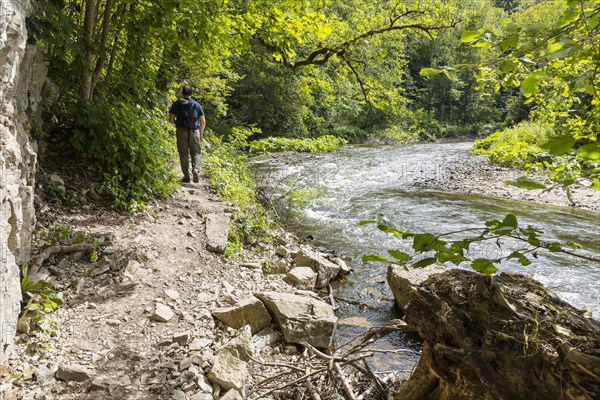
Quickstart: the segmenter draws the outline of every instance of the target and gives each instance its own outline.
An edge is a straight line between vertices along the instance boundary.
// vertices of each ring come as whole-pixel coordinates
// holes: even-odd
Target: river
[[[411,249],[407,243],[402,243],[370,226],[359,226],[360,220],[373,218],[377,213],[382,213],[395,222],[400,231],[442,233],[480,226],[488,219],[502,219],[508,212],[516,215],[521,226],[532,225],[544,231],[544,237],[580,243],[589,255],[600,258],[599,213],[480,195],[438,191],[430,182],[448,178],[448,166],[473,162],[475,157],[469,154],[471,143],[430,143],[398,146],[347,146],[334,153],[321,155],[296,155],[263,159],[254,163],[258,184],[271,196],[276,197],[292,190],[296,193],[309,192],[316,194],[314,199],[287,210],[285,222],[290,230],[300,237],[310,237],[314,244],[333,250],[351,265],[354,271],[335,288],[338,297],[361,303],[365,306],[340,302],[341,321],[336,340],[340,343],[366,329],[355,321],[365,320],[375,327],[395,317],[392,294],[385,282],[386,265],[379,263],[361,264],[360,258],[366,254],[385,255],[388,249],[399,248],[404,251]],[[511,261],[501,263],[500,271],[516,271],[531,275],[576,307],[590,311],[596,319],[600,316],[600,264],[553,253],[541,254],[527,268]],[[398,334],[391,343],[415,351],[396,367],[406,368],[418,359],[419,343],[407,336]],[[500,249],[494,244],[476,247],[470,256],[493,258],[508,254],[509,249]]]

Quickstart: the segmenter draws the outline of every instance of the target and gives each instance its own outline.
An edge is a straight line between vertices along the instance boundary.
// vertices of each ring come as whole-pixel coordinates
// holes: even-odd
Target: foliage
[[[397,229],[393,223],[380,213],[375,219],[361,221],[360,225],[375,224],[379,230],[398,238],[412,240],[412,248],[415,252],[413,255],[394,249],[388,251],[388,256],[367,255],[362,258],[363,262],[373,261],[390,263],[405,266],[409,265],[415,268],[422,268],[438,262],[443,263],[449,262],[457,266],[465,262],[473,269],[483,274],[492,274],[498,271],[497,267],[502,261],[514,259],[524,266],[532,264],[531,257],[538,258],[538,252],[543,250],[553,253],[562,253],[597,262],[600,260],[589,257],[577,251],[581,249],[581,245],[571,242],[563,243],[552,241],[546,241],[540,237],[544,232],[532,226],[520,227],[516,217],[508,213],[503,220],[490,220],[485,222],[485,228],[471,228],[459,231],[440,234],[403,232]],[[493,259],[483,258],[478,258],[471,260],[467,257],[472,244],[491,241],[502,247],[502,240],[512,240],[526,246],[517,248],[508,255]],[[452,239],[447,238],[469,233],[469,236]]]
[[[24,310],[35,312],[35,313],[31,320],[35,323],[39,323],[43,316],[53,313],[55,311],[64,304],[64,301],[62,293],[57,293],[48,282],[41,280],[33,280],[28,277],[28,265],[24,264],[22,268],[21,292],[25,295],[28,300]]]
[[[253,141],[248,143],[250,154],[262,154],[276,152],[285,152],[289,151],[310,153],[319,152],[329,152],[337,150],[338,147],[348,142],[344,139],[330,135],[324,135],[316,138],[308,138],[298,139],[269,137],[264,139]]]
[[[174,170],[175,140],[172,127],[168,125],[160,109],[149,109],[137,104],[112,99],[105,101],[98,100],[90,107],[85,119],[85,125],[76,130],[73,135],[73,143],[82,156],[89,160],[90,168],[102,176],[101,181],[97,183],[97,192],[112,197],[114,207],[121,210],[136,211],[145,208],[145,201],[156,197],[161,198],[167,197],[177,189]]]
[[[257,203],[253,175],[246,156],[238,146],[243,146],[247,137],[251,134],[253,130],[237,129],[232,132],[231,138],[234,144],[225,142],[220,138],[209,133],[204,137],[207,143],[203,166],[212,184],[214,189],[223,201],[230,202],[239,209],[235,216],[235,220],[230,228],[227,247],[225,255],[231,258],[241,251],[244,245],[255,245],[262,242],[270,242],[271,223],[269,214]]]

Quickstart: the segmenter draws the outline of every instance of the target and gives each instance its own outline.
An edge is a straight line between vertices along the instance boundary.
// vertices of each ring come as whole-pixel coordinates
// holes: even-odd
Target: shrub
[[[176,153],[176,144],[172,126],[168,125],[162,110],[158,108],[149,109],[140,105],[118,99],[113,101],[97,100],[88,109],[80,128],[74,131],[73,144],[80,154],[89,161],[91,170],[101,174],[102,179],[96,184],[98,193],[112,197],[114,208],[131,211],[136,211],[145,207],[144,202],[150,199],[167,197],[177,189],[176,174],[173,169]]]
[[[316,138],[308,138],[298,139],[292,138],[270,137],[248,143],[251,154],[255,154],[292,151],[309,153],[318,152],[328,152],[335,151],[338,147],[347,143],[345,139],[330,135],[324,135]]]

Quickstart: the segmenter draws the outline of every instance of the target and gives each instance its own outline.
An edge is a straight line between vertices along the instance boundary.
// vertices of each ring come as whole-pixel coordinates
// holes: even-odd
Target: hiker
[[[184,175],[181,182],[190,183],[189,158],[191,154],[192,161],[192,174],[194,183],[199,182],[199,173],[201,158],[201,140],[202,142],[205,126],[205,119],[204,112],[200,104],[192,98],[193,90],[191,85],[185,84],[182,90],[182,97],[173,103],[169,111],[169,121],[176,126],[177,145],[182,171]]]

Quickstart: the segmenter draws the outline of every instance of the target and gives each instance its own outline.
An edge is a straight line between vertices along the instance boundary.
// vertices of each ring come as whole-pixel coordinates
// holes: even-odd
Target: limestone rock
[[[225,214],[213,214],[215,213],[207,215],[205,231],[207,238],[207,250],[220,254],[224,253],[227,245],[228,234],[231,221],[229,215]]]
[[[87,389],[88,392],[99,391],[110,392],[120,384],[115,380],[110,378],[104,377],[95,377],[90,383]]]
[[[212,315],[234,329],[240,329],[246,325],[250,325],[252,333],[253,334],[268,326],[271,321],[271,317],[263,303],[254,296],[250,296],[238,300],[236,304],[230,307],[225,307],[217,309],[212,312]]]
[[[289,272],[283,280],[290,285],[299,289],[304,290],[312,290],[315,286],[317,278],[317,274],[309,267],[296,267]]]
[[[255,348],[255,351],[259,351],[269,346],[273,346],[278,343],[282,340],[280,333],[276,331],[269,327],[267,327],[256,334],[251,338]]]
[[[217,353],[213,366],[208,375],[208,379],[222,388],[226,390],[234,389],[243,393],[248,382],[249,378],[249,374],[246,363],[234,356],[229,351],[222,351]]]
[[[167,322],[175,315],[173,311],[167,306],[161,303],[156,303],[155,312],[151,315],[150,319],[160,322]]]
[[[229,342],[224,345],[220,350],[230,351],[230,353],[244,361],[248,361],[254,354],[255,350],[254,342],[253,344],[252,339],[251,329],[249,325],[247,325],[240,329],[236,337]]]
[[[243,398],[241,394],[236,390],[232,390],[234,389],[230,390],[221,397],[220,400],[243,400]]]
[[[190,331],[186,331],[184,332],[176,332],[173,336],[173,341],[177,343],[181,346],[184,346],[188,344],[191,337],[191,335]]]
[[[328,304],[314,297],[307,294],[293,294],[273,292],[263,292],[255,294],[265,305],[282,331],[285,340],[290,343],[300,343],[304,341],[316,347],[325,348],[330,346],[333,334],[336,326],[337,318],[332,307]]]
[[[301,266],[309,267],[318,274],[316,284],[317,289],[327,286],[328,283],[338,275],[340,268],[338,265],[326,259],[324,254],[320,252],[307,248],[303,248],[298,252],[294,258],[294,264],[298,267],[303,267]]]
[[[59,366],[55,376],[56,378],[64,381],[68,381],[83,382],[91,379],[94,375],[92,371],[88,369],[83,366],[74,364],[75,365],[63,365]]]
[[[332,258],[331,261],[336,264],[340,267],[340,274],[346,275],[350,273],[351,271],[350,267],[347,265],[345,261],[339,258]]]
[[[403,313],[409,302],[409,294],[414,288],[427,280],[430,275],[443,272],[447,270],[447,268],[441,265],[436,264],[423,268],[414,268],[407,270],[401,266],[395,265],[388,266],[387,281],[393,293],[398,308],[399,308]]]

